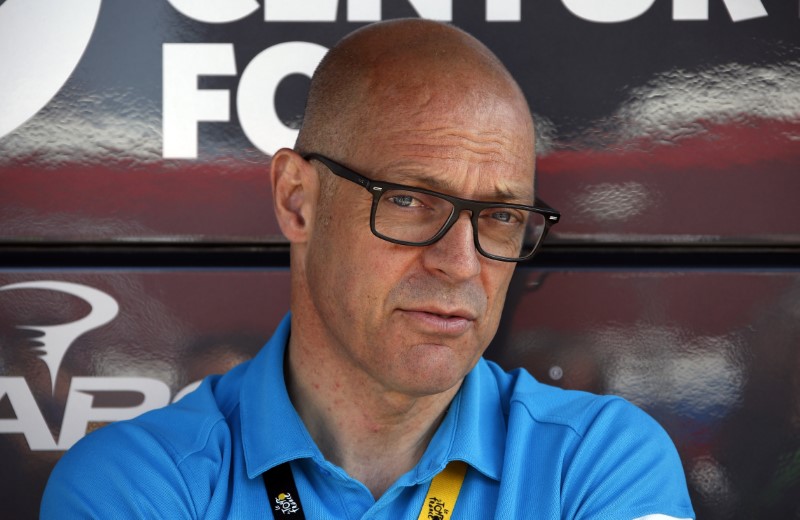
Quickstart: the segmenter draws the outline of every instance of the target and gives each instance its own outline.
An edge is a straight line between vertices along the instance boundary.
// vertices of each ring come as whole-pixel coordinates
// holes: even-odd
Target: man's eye
[[[513,210],[508,210],[496,209],[490,211],[487,216],[492,220],[490,221],[506,224],[517,225],[525,222],[525,216],[521,212]]]
[[[511,222],[515,219],[510,212],[497,211],[492,213],[492,218],[503,222]]]
[[[396,205],[401,207],[405,207],[420,206],[419,202],[413,197],[409,195],[394,195],[388,198]]]

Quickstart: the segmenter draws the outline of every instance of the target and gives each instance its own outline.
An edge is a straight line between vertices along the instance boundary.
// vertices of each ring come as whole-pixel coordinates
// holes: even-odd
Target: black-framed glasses
[[[370,225],[372,233],[378,237],[393,243],[412,246],[427,246],[441,239],[458,219],[462,211],[470,211],[475,247],[482,255],[495,260],[513,262],[525,260],[533,256],[551,226],[559,221],[560,213],[537,198],[534,206],[469,200],[421,188],[372,180],[320,154],[309,153],[302,155],[305,160],[317,160],[336,175],[364,187],[373,197],[371,210]]]

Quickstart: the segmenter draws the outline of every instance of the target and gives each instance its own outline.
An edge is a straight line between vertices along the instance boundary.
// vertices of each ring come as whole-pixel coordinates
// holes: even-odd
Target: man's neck
[[[341,467],[352,477],[363,483],[377,499],[402,475],[414,467],[422,456],[443,418],[452,399],[458,390],[459,385],[444,393],[427,396],[410,396],[388,390],[363,377],[363,373],[332,363],[330,359],[319,359],[325,356],[325,350],[291,342],[287,350],[286,378],[289,395],[300,416],[320,450],[327,460]]]

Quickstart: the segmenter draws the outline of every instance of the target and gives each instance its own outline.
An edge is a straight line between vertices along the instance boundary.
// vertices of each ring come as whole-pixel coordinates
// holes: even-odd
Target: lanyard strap
[[[450,520],[451,515],[463,483],[466,471],[466,464],[461,461],[451,461],[442,472],[436,475],[432,481],[418,518],[418,520]]]
[[[450,520],[452,513],[466,474],[466,464],[461,461],[451,461],[444,470],[435,476],[432,481],[419,515],[418,520]],[[263,473],[263,478],[274,520],[288,517],[293,520],[306,520],[289,462],[285,462]]]
[[[287,461],[263,473],[263,478],[269,502],[274,519],[286,518],[287,516],[293,520],[305,520],[305,516],[301,505],[299,496],[289,462]]]

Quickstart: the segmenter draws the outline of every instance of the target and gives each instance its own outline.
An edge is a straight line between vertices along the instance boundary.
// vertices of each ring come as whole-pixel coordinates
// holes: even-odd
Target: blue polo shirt
[[[130,420],[111,424],[85,437],[62,457],[50,477],[41,506],[41,518],[65,519],[80,518],[270,518],[270,509],[261,474],[289,460],[307,519],[417,519],[431,480],[452,460],[466,461],[468,470],[452,515],[453,520],[522,519],[633,519],[656,515],[678,518],[694,518],[680,461],[672,442],[660,426],[646,414],[620,398],[563,390],[541,384],[523,369],[508,373],[484,359],[469,373],[418,465],[400,478],[376,501],[366,487],[323,457],[291,403],[283,377],[283,357],[290,330],[288,315],[258,355],[222,376],[208,376],[200,387],[177,403]]]

